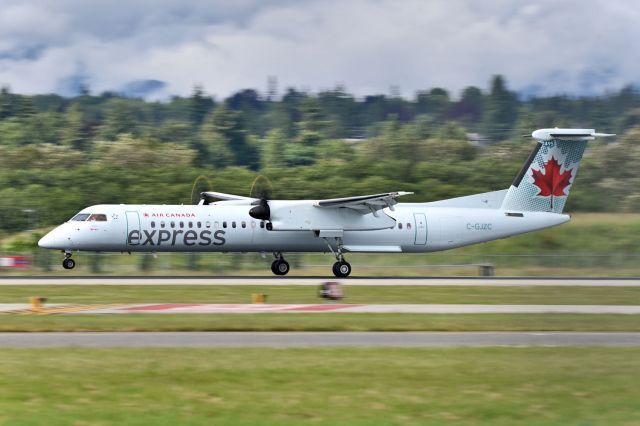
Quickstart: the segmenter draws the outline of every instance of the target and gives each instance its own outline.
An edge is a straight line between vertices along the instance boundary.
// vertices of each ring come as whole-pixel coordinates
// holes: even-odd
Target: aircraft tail
[[[537,211],[562,213],[571,187],[573,183],[588,140],[592,140],[599,136],[612,136],[614,135],[597,133],[592,129],[561,129],[556,128],[535,130],[531,136],[539,141],[508,190],[502,204],[502,210],[517,211]]]

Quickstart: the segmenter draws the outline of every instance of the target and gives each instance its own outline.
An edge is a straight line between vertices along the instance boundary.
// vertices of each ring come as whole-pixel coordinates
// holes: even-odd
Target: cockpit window
[[[70,220],[75,221],[85,221],[90,215],[91,214],[83,213],[79,213]]]
[[[88,221],[107,221],[107,218],[105,214],[93,214],[89,217]]]

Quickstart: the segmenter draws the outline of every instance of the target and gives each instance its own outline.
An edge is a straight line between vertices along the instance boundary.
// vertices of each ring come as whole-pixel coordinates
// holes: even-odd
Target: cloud
[[[56,92],[68,95],[88,84],[94,92],[122,90],[150,80],[163,83],[139,95],[155,98],[189,94],[195,84],[201,84],[208,92],[221,98],[243,88],[266,89],[267,76],[277,76],[281,90],[288,85],[316,91],[340,84],[359,95],[389,92],[390,86],[398,86],[404,96],[411,97],[417,91],[440,85],[456,93],[469,85],[485,87],[493,74],[505,74],[510,86],[529,94],[593,94],[640,82],[639,46],[635,41],[640,37],[640,7],[632,0],[607,1],[593,0],[587,4],[578,0],[534,2],[447,0],[350,0],[212,1],[144,0],[125,3],[121,1],[88,2],[80,0],[4,0],[0,13],[0,85],[9,85],[15,92],[30,93]]]

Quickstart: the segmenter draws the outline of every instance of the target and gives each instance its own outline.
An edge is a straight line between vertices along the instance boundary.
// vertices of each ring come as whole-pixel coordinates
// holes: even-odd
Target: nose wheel
[[[276,275],[283,276],[287,274],[290,270],[290,266],[288,262],[284,259],[281,253],[277,253],[279,254],[275,254],[276,258],[273,262],[271,268],[272,272]]]
[[[74,260],[71,257],[71,253],[66,253],[65,256],[65,258],[62,263],[63,268],[69,270],[74,268],[76,264]]]

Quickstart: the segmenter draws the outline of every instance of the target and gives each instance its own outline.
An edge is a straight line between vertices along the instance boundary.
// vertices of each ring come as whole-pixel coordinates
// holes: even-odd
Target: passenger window
[[[179,224],[180,226],[180,228],[184,228],[184,222],[181,221]]]
[[[260,228],[264,228],[265,224],[264,221],[260,221]]]
[[[85,221],[90,215],[91,214],[81,213],[79,214],[78,214],[71,219],[73,221]]]
[[[175,223],[176,222],[172,221],[170,223],[171,228],[175,228]]]
[[[197,227],[200,228],[201,228],[201,223],[199,220],[197,223]]]
[[[151,221],[151,227],[154,228],[155,228],[156,224],[155,221]]]
[[[398,223],[398,229],[402,229],[403,228],[402,223]]]
[[[236,223],[234,220],[232,223],[232,228],[236,228]]]
[[[411,228],[411,224],[409,223],[407,223],[406,227],[409,231]]]
[[[189,222],[188,225],[189,228],[193,228],[193,222]]]
[[[244,221],[241,222],[241,227],[244,228],[246,228],[246,222]]]
[[[208,221],[205,223],[206,227],[206,228],[210,228],[211,227],[211,223]]]
[[[219,228],[219,223],[220,222],[216,221],[214,223],[214,228],[217,228],[215,229]]]
[[[227,222],[225,221],[223,221],[223,228],[227,228]]]
[[[251,228],[256,228],[256,224],[255,221],[252,221],[251,224]]]
[[[93,214],[89,217],[88,221],[107,221],[107,218],[105,214]]]
[[[165,228],[165,222],[163,221],[160,222],[160,227],[163,228]]]

